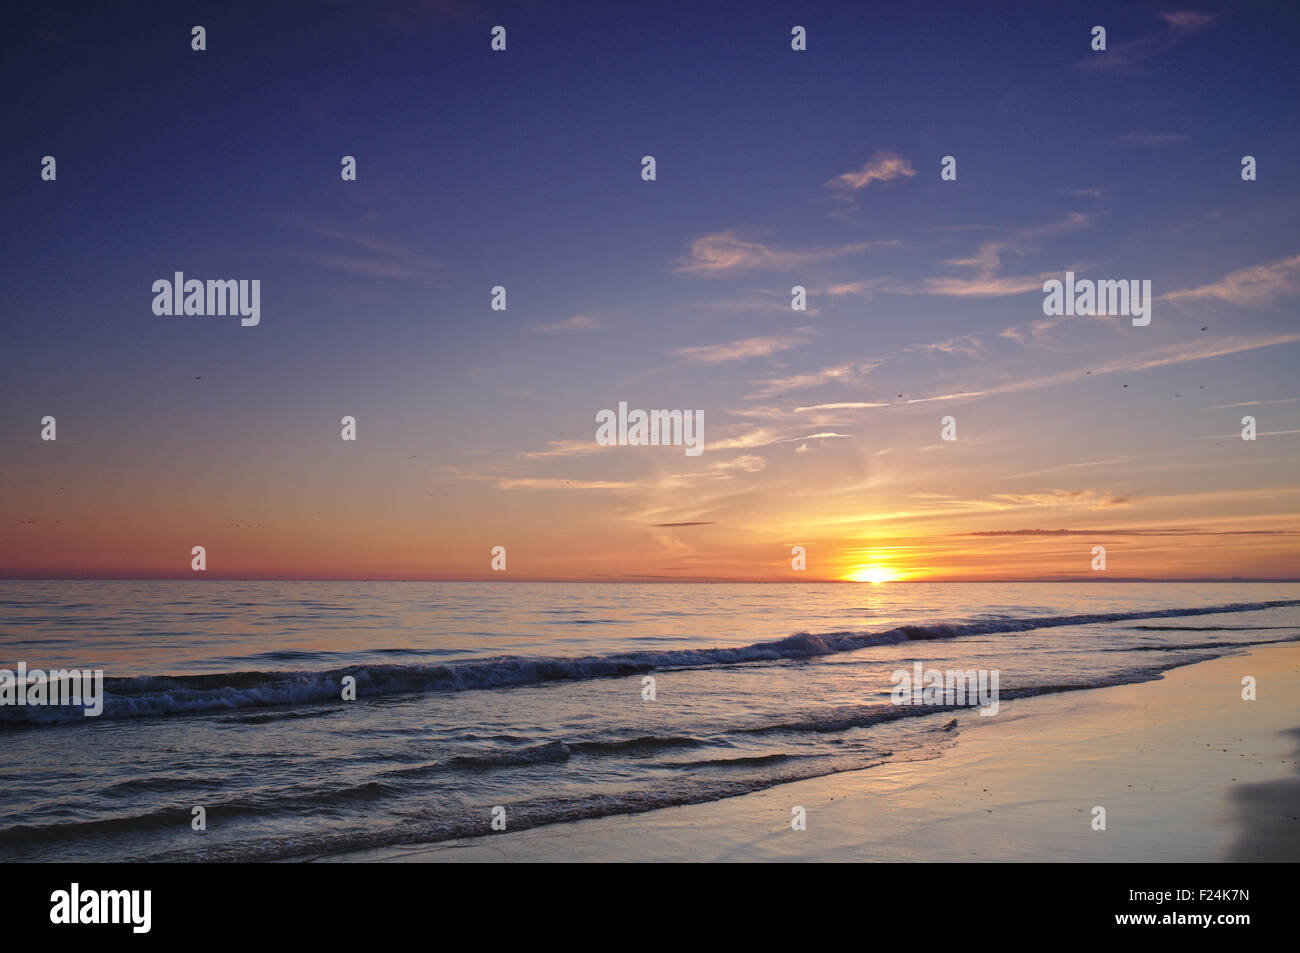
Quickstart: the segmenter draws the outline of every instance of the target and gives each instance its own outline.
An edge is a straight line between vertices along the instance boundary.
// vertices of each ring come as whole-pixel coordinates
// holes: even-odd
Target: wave
[[[674,771],[674,779],[591,795],[509,799],[510,831],[617,814],[632,814],[746,794],[786,783],[872,767],[888,761],[926,760],[938,756],[955,738],[958,719],[950,716],[971,710],[968,704],[897,706],[881,703],[790,711],[778,717],[712,727],[714,736],[617,734],[526,744],[498,751],[477,752],[417,766],[346,778],[329,777],[304,785],[300,780],[222,798],[202,798],[202,791],[214,780],[191,775],[153,775],[109,785],[99,793],[118,805],[154,794],[186,791],[190,799],[203,799],[211,816],[226,822],[245,817],[268,826],[280,819],[329,817],[328,829],[252,837],[177,851],[168,847],[176,831],[188,829],[190,811],[163,802],[153,810],[80,820],[84,804],[61,802],[42,812],[44,824],[31,820],[0,830],[0,860],[39,859],[53,851],[77,851],[89,838],[108,839],[115,857],[147,861],[259,861],[321,858],[399,845],[456,841],[490,834],[485,816],[490,799],[471,808],[460,796],[429,820],[392,820],[402,803],[425,803],[441,789],[424,784],[430,776],[450,773],[454,791],[474,791],[469,778],[482,772],[511,772],[567,762],[576,757],[621,759],[649,755],[655,769]],[[1156,679],[1169,669],[1217,657],[1215,653],[1184,653],[1180,657],[1096,676],[1001,690],[1001,701]],[[723,749],[744,745],[769,749],[729,756]],[[478,789],[511,791],[511,777]],[[841,734],[827,744],[818,744],[813,737]],[[680,761],[674,754],[709,748]],[[389,819],[376,828],[374,818]]]
[[[244,671],[182,676],[146,676],[104,679],[103,719],[226,711],[288,704],[339,701],[345,677],[355,679],[358,699],[398,694],[501,688],[538,683],[632,676],[650,672],[808,659],[883,645],[1025,631],[1055,627],[1255,611],[1300,605],[1300,600],[1276,600],[1202,607],[1061,616],[985,619],[971,622],[900,626],[879,632],[797,633],[782,639],[729,648],[671,649],[572,658],[504,656],[444,663],[357,665],[320,671]],[[48,706],[0,706],[0,726],[97,721],[85,717],[81,708]]]
[[[707,802],[751,793],[786,783],[873,767],[891,761],[927,760],[938,757],[951,740],[931,731],[932,739],[906,752],[866,753],[828,765],[815,758],[804,764],[800,759],[766,759],[751,766],[768,770],[739,778],[686,776],[632,790],[512,802],[508,809],[509,831],[519,831],[547,825],[611,816],[643,813],[668,807]],[[153,862],[262,862],[323,859],[350,853],[411,844],[435,844],[491,835],[487,808],[471,812],[450,812],[430,820],[408,820],[382,827],[325,832],[303,832],[280,837],[250,839],[218,844],[201,844],[192,848],[135,854],[128,859]]]
[[[1274,630],[1296,629],[1297,626],[1214,626],[1140,625],[1125,627],[1131,630],[1148,631],[1251,631]]]
[[[520,750],[496,752],[486,754],[454,756],[449,762],[453,765],[464,768],[480,768],[484,769],[508,766],[521,766],[542,763],[552,763],[568,761],[573,751],[562,740],[524,748]]]

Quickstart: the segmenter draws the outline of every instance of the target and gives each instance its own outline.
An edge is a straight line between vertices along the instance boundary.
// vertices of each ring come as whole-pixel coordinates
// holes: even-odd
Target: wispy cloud
[[[814,371],[778,378],[751,382],[759,389],[750,395],[750,399],[760,399],[782,394],[791,390],[805,389],[829,383],[851,383],[860,380],[882,364],[883,360],[878,359],[864,362],[851,362],[830,366]]]
[[[949,277],[926,279],[919,288],[919,293],[941,296],[962,297],[1003,297],[1041,290],[1044,282],[1056,273],[1045,272],[1036,275],[999,277],[986,274],[982,274],[967,278]]]
[[[1095,377],[1112,373],[1135,373],[1151,369],[1204,360],[1300,341],[1300,332],[1249,337],[1229,337],[1178,343],[1112,359],[1087,369],[1077,368],[1037,378],[1030,378],[989,388],[977,395],[984,396],[1025,391],[1077,381],[1089,375]]]
[[[1143,146],[1164,146],[1190,140],[1188,136],[1181,134],[1143,130],[1137,130],[1115,137],[1114,141],[1118,143]]]
[[[750,449],[781,444],[811,440],[842,439],[851,435],[834,432],[823,432],[791,436],[782,434],[765,427],[759,427],[737,436],[711,441],[709,445],[709,450]]]
[[[549,333],[592,330],[596,330],[602,327],[595,317],[579,314],[558,322],[532,326],[533,331],[539,333]]]
[[[834,283],[824,288],[819,292],[833,297],[854,296],[869,298],[877,293],[900,294],[914,293],[914,289],[903,281],[890,277],[877,277],[855,281]]]
[[[1106,187],[1087,188],[1059,190],[1061,194],[1077,197],[1085,197],[1099,200],[1103,200],[1107,198],[1110,190]]]
[[[896,241],[866,242],[804,250],[780,249],[746,237],[733,230],[725,230],[698,237],[691,242],[687,256],[677,262],[674,271],[709,277],[723,277],[750,270],[787,270],[829,259],[862,252],[876,246],[898,245]]]
[[[763,457],[751,454],[739,456],[727,461],[720,461],[710,464],[710,469],[721,472],[736,471],[748,473],[760,472],[766,468],[766,462]]]
[[[501,490],[522,489],[561,490],[611,490],[634,489],[641,485],[635,482],[617,481],[591,481],[550,478],[508,478],[498,480],[496,487]]]
[[[1213,405],[1208,409],[1229,409],[1250,406],[1256,406],[1287,403],[1292,403],[1300,400],[1300,397],[1289,398],[1273,400],[1262,400]]]
[[[922,345],[917,349],[929,354],[941,353],[948,354],[958,354],[970,357],[981,357],[985,352],[985,347],[980,337],[976,334],[966,334],[947,339],[943,341]]]
[[[1204,360],[1300,341],[1300,332],[1246,337],[1229,337],[1213,339],[1201,339],[1173,344],[1049,374],[1009,381],[974,391],[944,392],[930,396],[910,397],[888,402],[869,401],[825,403],[796,408],[795,413],[902,407],[938,402],[963,401],[1048,388],[1115,373],[1137,373],[1151,369]]]
[[[1117,33],[1108,33],[1108,49],[1104,51],[1092,51],[1074,64],[1075,68],[1089,72],[1122,76],[1141,75],[1151,72],[1156,60],[1214,21],[1215,16],[1194,11],[1179,10],[1160,13],[1165,28],[1158,32],[1116,43]]]
[[[1044,343],[1048,332],[1062,324],[1064,319],[1038,319],[1024,324],[1007,327],[997,332],[998,337],[1014,341],[1024,346],[1039,345]]]
[[[594,438],[586,441],[568,440],[559,440],[551,441],[546,450],[525,452],[520,455],[529,458],[546,458],[557,457],[586,456],[608,450],[608,446],[597,444]]]
[[[1160,296],[1160,300],[1183,301],[1216,300],[1239,305],[1262,307],[1273,303],[1281,298],[1293,296],[1300,292],[1300,253],[1293,256],[1235,270],[1214,282],[1193,288],[1170,292]]]
[[[1060,276],[1058,272],[1044,272],[1032,275],[998,276],[987,270],[981,270],[976,275],[932,277],[911,284],[892,278],[878,278],[832,285],[824,289],[824,293],[837,297],[848,296],[872,297],[876,294],[929,295],[949,297],[1001,297],[1041,290],[1043,284],[1048,278]],[[949,260],[945,264],[978,267],[973,257],[967,260]]]
[[[390,242],[382,241],[365,235],[345,232],[335,229],[314,227],[309,230],[320,236],[333,240],[353,250],[347,253],[327,251],[321,252],[301,252],[301,257],[321,267],[343,272],[371,277],[411,280],[428,280],[437,276],[443,268],[441,263]]]
[[[797,407],[795,412],[800,413],[810,412],[877,408],[891,405],[887,402],[836,402]]]
[[[1123,465],[1130,463],[1129,459],[1106,459],[1108,460],[1090,461],[1073,463],[1012,475],[1009,479],[1023,478],[1076,469],[1100,466]]]
[[[715,364],[746,360],[766,356],[797,347],[805,343],[812,332],[810,328],[801,328],[790,334],[753,337],[722,344],[690,346],[673,350],[668,354],[696,363]]]
[[[1039,507],[1078,506],[1090,508],[1105,508],[1130,503],[1129,499],[1091,489],[1083,490],[1057,490],[1041,493],[1008,494],[1004,493],[994,494],[994,499],[1003,500],[1018,506],[1023,505]]]
[[[1214,15],[1191,11],[1181,10],[1179,11],[1164,12],[1159,15],[1172,27],[1179,30],[1191,30],[1198,29],[1207,25],[1215,19]]]
[[[1300,430],[1265,431],[1256,433],[1258,437],[1274,436],[1295,435],[1300,434]],[[1234,432],[1233,433],[1204,435],[1195,438],[1207,440],[1210,439],[1228,439],[1240,437],[1240,433]]]
[[[707,301],[694,301],[682,307],[709,312],[719,312],[731,315],[748,313],[777,314],[789,314],[791,309],[791,299],[789,287],[783,288],[757,289],[745,293]],[[803,314],[814,317],[820,309],[809,306]]]
[[[1063,529],[1025,529],[976,531],[953,535],[971,537],[1025,536],[1087,536],[1091,537],[1138,536],[1168,537],[1183,536],[1295,536],[1298,531],[1283,529],[1215,531],[1192,528],[1165,528],[1147,528]]]
[[[910,160],[889,151],[880,151],[856,170],[844,173],[826,182],[825,187],[843,199],[851,199],[855,193],[876,183],[885,183],[901,178],[910,178],[917,174]]]
[[[1063,218],[1037,226],[1013,229],[1007,232],[1004,237],[983,240],[969,255],[943,260],[944,265],[973,270],[969,275],[932,277],[910,284],[890,278],[873,278],[862,281],[834,284],[825,289],[825,293],[834,296],[852,295],[869,297],[877,292],[891,294],[920,294],[950,297],[1001,297],[1041,290],[1044,282],[1057,273],[1046,272],[1030,275],[1001,275],[1005,256],[1026,254],[1036,248],[1040,240],[1091,226],[1096,218],[1093,214],[1073,212]]]

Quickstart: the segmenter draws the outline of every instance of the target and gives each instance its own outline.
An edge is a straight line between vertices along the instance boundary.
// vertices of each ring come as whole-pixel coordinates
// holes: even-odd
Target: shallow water
[[[997,670],[1001,699],[1159,677],[1159,671],[1260,643],[1300,639],[1300,584],[820,584],[770,585],[244,582],[46,582],[0,581],[0,667],[104,669],[105,714],[92,719],[73,709],[0,707],[0,729],[7,757],[0,771],[0,859],[74,860],[312,858],[386,844],[425,842],[489,833],[493,807],[503,807],[508,829],[718,798],[892,759],[935,758],[953,740],[951,707],[893,705],[891,673],[920,661],[926,669]],[[195,806],[207,810],[207,832],[190,830]],[[356,678],[357,700],[340,697],[347,676]],[[654,677],[654,700],[644,698],[646,676]]]

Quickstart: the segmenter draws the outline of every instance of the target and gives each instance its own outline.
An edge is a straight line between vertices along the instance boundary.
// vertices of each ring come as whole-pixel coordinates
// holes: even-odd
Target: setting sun
[[[866,582],[875,584],[894,581],[899,578],[898,573],[889,567],[877,565],[866,565],[857,567],[845,578],[849,581]]]

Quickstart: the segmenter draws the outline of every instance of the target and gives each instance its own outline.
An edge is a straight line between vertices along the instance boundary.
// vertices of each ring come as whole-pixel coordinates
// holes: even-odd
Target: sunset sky
[[[407,3],[144,5],[18,12],[1,40],[7,102],[0,411],[0,577],[190,577],[191,546],[207,547],[208,577],[625,580],[1300,578],[1300,215],[1296,5],[1100,3],[1074,14],[1051,4],[747,4],[671,13],[657,5]],[[1124,317],[1044,317],[1042,284],[1071,270],[1084,279],[1150,279],[1155,298],[1149,327]],[[193,278],[261,280],[261,319],[155,316],[151,284],[179,270]],[[596,445],[596,413],[619,405],[704,411],[704,450]],[[508,572],[489,571],[495,545],[507,547]],[[490,310],[492,286],[507,287],[508,311]],[[190,50],[192,25],[207,27],[207,51]],[[790,50],[793,25],[807,27],[808,51]],[[1107,52],[1090,50],[1092,26],[1107,27]],[[791,310],[791,286],[808,288],[808,310]],[[488,49],[494,25],[507,27],[507,51]],[[340,180],[342,156],[357,157],[357,181]],[[942,156],[957,158],[957,181],[940,181]],[[340,440],[342,416],[357,418],[358,440]],[[791,571],[791,547],[806,547],[807,572]],[[1241,180],[1242,156],[1257,158],[1258,181]],[[641,180],[641,156],[656,157],[657,181]],[[41,181],[42,156],[57,158],[57,180]],[[1258,439],[1241,440],[1242,416],[1256,417]],[[41,440],[43,416],[57,418],[57,441]],[[945,415],[956,417],[957,440],[939,439]],[[1106,572],[1090,569],[1095,545],[1107,550]]]

